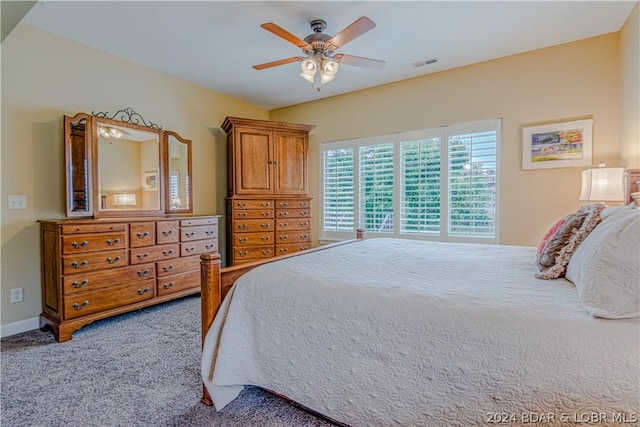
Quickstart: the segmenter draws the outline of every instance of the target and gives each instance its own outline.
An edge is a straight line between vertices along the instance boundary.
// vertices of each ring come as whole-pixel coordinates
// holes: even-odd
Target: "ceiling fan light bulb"
[[[310,74],[303,72],[299,74],[301,75],[300,76],[306,80],[312,83],[314,82],[314,74]]]

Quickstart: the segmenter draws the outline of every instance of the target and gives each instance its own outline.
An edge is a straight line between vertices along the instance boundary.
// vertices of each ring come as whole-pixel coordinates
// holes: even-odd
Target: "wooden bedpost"
[[[204,340],[209,329],[221,304],[221,287],[220,264],[220,254],[201,254],[201,299],[202,333],[202,343],[204,346]],[[206,388],[203,383],[203,394],[201,402],[212,407],[213,403]]]

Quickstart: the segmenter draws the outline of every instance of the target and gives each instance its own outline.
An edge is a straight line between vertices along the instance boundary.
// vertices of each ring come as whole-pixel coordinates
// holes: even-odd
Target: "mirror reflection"
[[[159,134],[99,121],[97,127],[98,191],[99,202],[98,207],[100,211],[121,210],[147,210],[156,211],[161,209],[160,172],[160,147]]]
[[[190,147],[190,141],[181,140],[173,133],[167,132],[167,141],[168,159],[167,163],[168,171],[168,200],[169,204],[168,209],[171,211],[185,211],[191,209],[190,202],[191,198],[189,193],[191,192],[189,171]]]

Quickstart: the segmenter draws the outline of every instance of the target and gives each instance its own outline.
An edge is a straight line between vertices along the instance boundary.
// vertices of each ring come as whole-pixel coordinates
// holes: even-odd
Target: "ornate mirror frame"
[[[183,139],[176,132],[165,130],[151,122],[147,123],[142,116],[129,107],[112,114],[106,113],[79,113],[72,117],[64,116],[65,185],[66,197],[66,216],[71,217],[94,217],[98,218],[119,217],[150,216],[177,213],[193,213],[192,188],[192,164],[191,141]],[[109,170],[111,175],[118,175],[126,162],[121,162],[117,159],[127,160],[120,155],[110,156],[103,152],[104,156],[100,158],[99,144],[105,144],[105,129],[110,131],[114,129],[113,144],[120,138],[129,143],[128,139],[141,141],[138,168],[143,172],[122,173],[129,181],[121,187],[134,188],[135,195],[127,194],[127,191],[101,194],[100,177],[101,170]],[[183,186],[176,189],[176,181],[170,179],[170,146],[174,153],[174,168],[180,167],[180,171],[174,170],[174,174],[179,176],[178,184]],[[172,201],[170,195],[178,191],[179,196]],[[182,158],[175,160],[175,153],[179,153]],[[157,155],[153,142],[157,140]],[[149,135],[148,141],[143,140]],[[107,139],[107,143],[113,143]]]

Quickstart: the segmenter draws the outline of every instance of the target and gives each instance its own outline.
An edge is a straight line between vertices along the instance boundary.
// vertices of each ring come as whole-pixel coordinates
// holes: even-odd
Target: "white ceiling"
[[[357,1],[194,1],[67,1],[49,0],[38,2],[23,20],[28,24],[243,100],[268,110],[310,101],[509,55],[617,31],[621,28],[637,1]],[[252,65],[300,55],[301,51],[294,45],[260,28],[261,23],[273,22],[302,39],[311,32],[308,21],[315,18],[327,20],[326,34],[334,35],[361,16],[368,16],[378,26],[342,47],[336,52],[384,60],[388,63],[381,71],[342,65],[335,80],[322,86],[320,93],[299,76],[299,62],[260,71],[254,70]],[[414,69],[411,63],[434,57],[439,61],[435,64]]]

